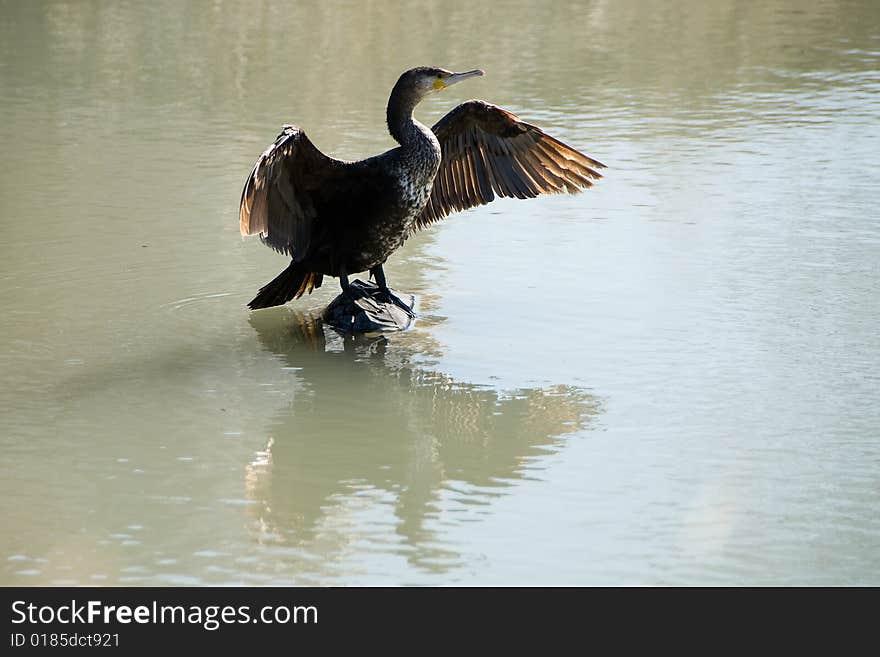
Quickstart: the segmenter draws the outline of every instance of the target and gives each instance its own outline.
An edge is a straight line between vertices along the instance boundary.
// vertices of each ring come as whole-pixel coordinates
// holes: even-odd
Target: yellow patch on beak
[[[434,89],[439,90],[441,90],[447,88],[447,85],[440,79],[438,79],[434,81],[433,85]]]

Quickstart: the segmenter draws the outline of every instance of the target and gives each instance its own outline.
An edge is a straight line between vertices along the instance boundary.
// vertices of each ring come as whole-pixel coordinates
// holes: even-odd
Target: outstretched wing
[[[498,195],[502,197],[531,198],[540,194],[565,192],[576,193],[591,186],[601,176],[598,172],[604,165],[570,147],[500,107],[478,100],[473,100],[460,104],[431,128],[442,146],[442,161],[428,203],[416,223],[416,228],[422,228],[454,212],[489,203]]]
[[[242,235],[259,234],[263,242],[275,250],[288,255],[296,262],[305,256],[316,228],[317,215],[315,194],[325,182],[345,167],[344,163],[324,155],[312,143],[301,129],[292,125],[285,125],[273,144],[259,157],[243,189],[240,204],[240,230]]]

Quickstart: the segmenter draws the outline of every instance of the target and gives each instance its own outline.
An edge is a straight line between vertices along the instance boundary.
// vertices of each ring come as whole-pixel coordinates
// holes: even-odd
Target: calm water
[[[875,0],[738,3],[731,1],[519,3],[503,11],[476,3],[305,3],[167,2],[0,2],[0,114],[2,229],[0,244],[0,584],[384,584],[505,583],[658,584],[880,584],[880,5]],[[418,295],[422,317],[413,330],[378,341],[347,341],[314,325],[312,314],[336,294],[334,283],[290,307],[250,313],[244,304],[285,265],[282,257],[238,235],[237,196],[253,161],[285,122],[297,122],[325,152],[348,158],[368,156],[392,146],[383,126],[386,96],[401,70],[420,63],[488,72],[422,104],[418,116],[430,123],[462,100],[479,96],[508,108],[610,165],[602,184],[582,196],[503,201],[452,218],[407,242],[386,267],[393,286]]]

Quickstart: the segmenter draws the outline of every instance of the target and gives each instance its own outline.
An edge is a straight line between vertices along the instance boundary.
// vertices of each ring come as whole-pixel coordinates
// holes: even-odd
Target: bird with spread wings
[[[404,72],[392,91],[387,110],[389,132],[401,145],[380,155],[353,162],[334,159],[319,151],[300,128],[288,125],[258,159],[244,187],[240,203],[240,228],[242,235],[259,235],[264,243],[292,260],[287,269],[265,286],[248,305],[253,309],[280,305],[320,287],[324,275],[339,277],[343,292],[349,290],[348,274],[369,270],[382,290],[388,291],[382,265],[409,235],[451,214],[491,202],[496,197],[532,198],[542,194],[575,193],[592,186],[604,165],[501,108],[480,100],[469,100],[456,107],[429,129],[413,119],[412,110],[425,96],[483,72],[453,73],[441,68],[421,67]]]

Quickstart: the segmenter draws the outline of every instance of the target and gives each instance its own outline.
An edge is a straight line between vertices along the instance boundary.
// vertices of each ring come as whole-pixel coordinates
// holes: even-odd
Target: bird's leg
[[[384,272],[382,264],[379,264],[374,267],[370,269],[370,275],[374,278],[380,289],[383,293],[388,293],[388,289]]]
[[[370,273],[376,281],[379,287],[378,298],[383,301],[392,303],[405,310],[407,314],[413,317],[415,316],[411,308],[394,294],[388,288],[382,264],[379,264],[370,269]]]
[[[348,295],[350,291],[350,286],[347,274],[345,270],[346,269],[342,269],[338,277],[343,294]]]

